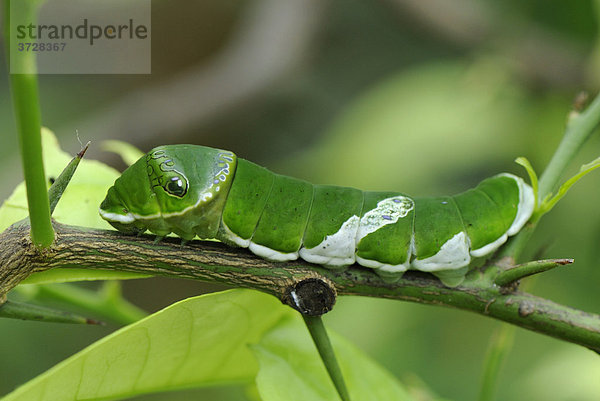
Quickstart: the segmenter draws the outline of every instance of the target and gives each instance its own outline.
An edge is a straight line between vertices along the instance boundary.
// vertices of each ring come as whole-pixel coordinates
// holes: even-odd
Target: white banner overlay
[[[26,1],[11,1],[10,33],[11,37],[10,58],[10,72],[16,74],[29,72],[19,70],[22,63],[18,63],[18,58],[29,52],[34,52],[37,58],[37,69],[39,74],[151,74],[151,0],[130,0],[126,1],[106,0],[47,0],[41,8],[36,20],[27,20],[26,15],[20,8],[25,6]]]

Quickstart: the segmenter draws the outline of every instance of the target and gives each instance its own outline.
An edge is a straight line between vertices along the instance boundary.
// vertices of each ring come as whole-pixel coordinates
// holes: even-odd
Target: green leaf
[[[4,397],[0,401],[54,401],[119,399],[145,393],[211,385],[248,382],[256,375],[258,365],[247,344],[256,343],[286,312],[291,313],[290,309],[284,306],[274,297],[252,290],[232,290],[187,299],[170,306],[142,320],[124,328],[102,339],[57,365]]]
[[[256,382],[263,401],[296,400],[326,401],[340,400],[301,318],[297,314],[288,317],[266,334],[259,344],[252,347],[258,359],[260,367]],[[389,373],[355,347],[338,335],[330,332],[331,339],[345,379],[352,400],[410,401],[410,397],[399,382]]]
[[[61,223],[89,227],[105,229],[113,228],[99,216],[98,207],[104,198],[108,189],[119,175],[116,170],[94,160],[83,159],[53,214],[53,218]],[[42,133],[42,139],[44,166],[46,174],[47,185],[49,186],[51,178],[56,178],[68,164],[73,156],[65,152],[60,148],[56,138],[50,130],[43,128]],[[24,183],[20,183],[15,189],[11,195],[0,208],[0,232],[12,224],[28,216],[27,203]]]
[[[537,174],[534,169],[530,162],[527,158],[523,157],[519,157],[515,159],[515,162],[525,168],[528,174],[533,191],[535,200],[534,209],[538,209],[539,195],[539,186]]]
[[[102,142],[101,147],[104,150],[110,152],[115,153],[121,157],[125,163],[129,166],[133,164],[140,158],[145,155],[143,152],[134,146],[126,142],[117,140],[107,140]]]
[[[537,214],[542,215],[548,213],[554,206],[554,205],[564,197],[570,188],[586,175],[598,168],[600,168],[600,157],[587,164],[581,166],[580,171],[575,175],[561,185],[556,194],[552,195],[549,194],[546,199],[544,199]]]
[[[99,216],[98,207],[104,198],[108,189],[119,175],[117,171],[97,161],[83,159],[58,204],[53,215],[54,220],[62,223],[104,229],[114,229]],[[116,279],[143,278],[148,276],[139,274],[96,270],[68,269],[55,269],[47,272],[35,273],[27,279],[27,283],[49,283],[70,281]],[[48,187],[50,183],[50,178],[57,178],[73,157],[61,149],[55,136],[49,129],[43,127],[42,132],[43,157]],[[23,181],[15,189],[11,195],[0,207],[0,232],[14,223],[28,217],[26,192]]]

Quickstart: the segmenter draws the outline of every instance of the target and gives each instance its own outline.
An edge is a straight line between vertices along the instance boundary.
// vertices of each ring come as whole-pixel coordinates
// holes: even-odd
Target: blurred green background
[[[418,195],[453,194],[475,185],[481,179],[502,170],[526,175],[512,160],[526,155],[540,173],[560,140],[573,98],[582,89],[593,95],[600,89],[600,1],[527,0],[523,1],[422,0],[253,0],[152,1],[152,75],[41,75],[40,80],[43,124],[55,131],[64,149],[74,153],[80,148],[75,129],[83,142],[92,140],[89,156],[123,169],[122,161],[100,149],[102,139],[122,139],[145,151],[162,143],[195,143],[227,149],[276,171],[319,183],[346,185],[373,190],[397,190]],[[325,319],[328,324],[360,347],[407,384],[426,387],[450,400],[475,399],[488,340],[500,323],[469,313],[395,301],[345,297]],[[576,258],[575,265],[543,274],[530,288],[535,294],[587,311],[600,313],[600,177],[596,173],[582,182],[541,222],[528,256]],[[519,329],[500,378],[498,400],[597,400],[600,396],[600,360],[591,351]],[[7,392],[116,328],[78,327],[0,320],[0,395]],[[5,63],[0,62],[0,199],[5,199],[22,179]],[[128,299],[152,312],[180,299],[223,287],[187,281],[150,279],[123,283]],[[139,397],[135,400],[244,399],[243,388],[190,391]],[[600,156],[600,136],[594,136],[571,169]]]

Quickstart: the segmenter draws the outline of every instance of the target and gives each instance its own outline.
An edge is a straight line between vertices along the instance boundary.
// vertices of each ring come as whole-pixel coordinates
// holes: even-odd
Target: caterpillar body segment
[[[404,271],[411,269],[434,273],[448,285],[457,285],[462,281],[473,258],[483,258],[490,255],[522,228],[532,214],[534,206],[533,189],[520,178],[506,173],[485,179],[476,187],[455,196],[416,198],[397,192],[378,192],[328,185],[314,185],[304,181],[274,173],[249,161],[237,158],[232,152],[193,145],[170,145],[155,148],[126,170],[110,189],[100,208],[100,215],[120,231],[134,233],[148,230],[160,236],[174,233],[186,240],[196,236],[207,239],[215,238],[227,243],[248,248],[257,255],[275,261],[302,259],[334,269],[340,269],[355,263],[372,269],[388,280],[399,279]]]

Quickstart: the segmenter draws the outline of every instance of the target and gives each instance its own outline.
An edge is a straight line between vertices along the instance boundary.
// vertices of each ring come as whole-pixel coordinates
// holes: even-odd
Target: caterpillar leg
[[[389,284],[393,284],[398,282],[402,277],[404,274],[404,272],[391,272],[381,269],[375,269],[375,273],[385,282]]]
[[[432,272],[442,283],[448,287],[455,287],[461,284],[464,280],[469,269],[468,265],[459,269]]]

